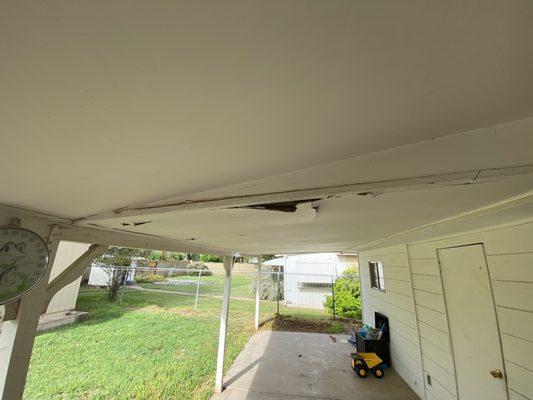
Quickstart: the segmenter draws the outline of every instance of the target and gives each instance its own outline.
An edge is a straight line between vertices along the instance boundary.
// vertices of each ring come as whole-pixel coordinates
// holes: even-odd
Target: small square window
[[[383,263],[379,261],[369,262],[370,278],[371,287],[385,292],[385,281],[384,276]]]

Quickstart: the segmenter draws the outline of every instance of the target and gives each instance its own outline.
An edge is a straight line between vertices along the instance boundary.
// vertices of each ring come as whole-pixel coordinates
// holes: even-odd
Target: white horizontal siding
[[[441,280],[439,276],[432,276],[424,275],[412,274],[413,285],[414,289],[426,291],[432,293],[438,294],[442,294],[442,289]]]
[[[432,378],[433,381],[438,381],[440,385],[444,387],[450,394],[455,395],[455,390],[456,384],[454,375],[450,373],[447,369],[445,369],[433,361],[429,356],[423,355],[423,363],[425,369]]]
[[[524,396],[512,389],[509,390],[510,397],[508,398],[511,400],[529,400],[528,398]]]
[[[532,399],[533,387],[533,371],[508,361],[507,360],[506,365],[507,379],[510,390],[527,398],[528,399]]]
[[[422,306],[427,308],[441,313],[445,313],[445,309],[444,300],[442,294],[438,294],[422,290],[414,289],[414,294],[416,305]]]
[[[400,376],[407,382],[421,398],[424,393],[420,357],[420,351],[417,330],[412,286],[407,254],[405,246],[396,246],[359,254],[359,259],[363,304],[363,322],[374,327],[374,315],[376,311],[386,315],[389,319],[391,341],[390,345],[392,365]],[[383,263],[385,282],[385,291],[381,291],[371,288],[368,263],[371,261],[379,261]]]
[[[417,315],[417,319],[422,345],[422,362],[424,375],[429,374],[438,385],[426,386],[427,398],[437,400],[448,399],[450,395],[456,395],[453,361],[444,301],[436,251],[441,248],[477,243],[483,243],[485,249],[498,317],[509,390],[509,399],[533,399],[533,336],[533,223],[528,223],[515,226],[487,230],[473,234],[465,234],[447,238],[408,245],[408,249]],[[445,388],[448,393],[443,392],[440,388]]]
[[[495,299],[498,306],[529,311],[533,311],[533,287],[533,283],[501,281],[493,281],[493,287]]]
[[[418,305],[416,306],[417,314],[419,323],[424,323],[434,327],[440,331],[447,332],[448,328],[446,316],[443,312],[438,312],[428,308]]]
[[[502,333],[518,337],[531,341],[533,341],[533,313],[519,310],[498,307],[499,322]]]
[[[431,376],[432,385],[425,384],[425,390],[417,387],[419,395],[425,392],[427,400],[447,400],[457,398],[457,393],[453,357],[436,249],[478,243],[484,244],[500,329],[510,400],[533,399],[533,223],[525,223],[520,225],[489,229],[476,233],[460,234],[446,238],[408,244],[406,253],[404,246],[396,246],[368,251],[360,254],[365,323],[373,324],[374,310],[388,315],[395,330],[394,357],[411,372],[414,367],[413,360],[406,357],[400,346],[406,346],[412,351],[415,345],[420,349],[422,357],[419,363],[424,381],[427,374]],[[368,261],[383,261],[386,291],[382,292],[370,288],[368,272]],[[415,379],[407,375],[406,381]]]

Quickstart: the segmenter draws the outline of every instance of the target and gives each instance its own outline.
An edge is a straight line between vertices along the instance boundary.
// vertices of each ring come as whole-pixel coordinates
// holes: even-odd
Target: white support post
[[[261,256],[258,256],[258,266],[256,284],[256,288],[255,309],[255,329],[257,330],[259,329],[260,315],[260,295],[261,277],[262,261]]]
[[[223,390],[223,380],[225,348],[226,343],[227,323],[229,306],[231,283],[231,276],[233,265],[233,256],[225,256],[223,259],[225,273],[224,288],[221,315],[219,336],[219,340],[215,386],[216,392],[221,393]]]
[[[197,283],[196,293],[195,300],[195,304],[194,309],[197,310],[198,299],[199,295],[200,284],[202,272],[202,270],[199,270],[199,273]]]
[[[0,394],[2,400],[15,400],[22,399],[30,360],[40,315],[47,298],[48,282],[59,244],[58,229],[54,227],[50,235],[48,242],[50,252],[49,257],[49,266],[42,278],[26,297],[20,299],[16,317],[12,320],[4,322],[0,339]]]

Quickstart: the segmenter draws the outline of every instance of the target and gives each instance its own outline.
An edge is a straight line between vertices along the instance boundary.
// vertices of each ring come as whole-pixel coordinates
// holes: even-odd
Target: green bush
[[[199,256],[199,260],[203,262],[220,263],[224,262],[221,256],[206,254],[200,254]]]
[[[357,277],[357,272],[356,268],[349,268],[343,272],[342,276],[335,281],[334,288],[334,301],[332,295],[326,296],[325,307],[329,313],[333,315],[333,308],[335,305],[335,315],[338,317],[361,319],[361,298],[360,283]]]
[[[162,282],[166,281],[166,277],[161,275],[155,274],[150,274],[148,275],[137,276],[136,278],[136,282],[139,283],[149,283]]]
[[[209,276],[213,275],[213,272],[209,269],[207,265],[200,263],[189,263],[187,267],[187,275],[192,276],[198,276],[199,274],[198,270],[202,270],[202,276]]]
[[[166,260],[172,260],[177,261],[182,260],[186,257],[183,253],[162,251],[160,250],[150,250],[147,255],[146,258],[147,258],[153,261]]]

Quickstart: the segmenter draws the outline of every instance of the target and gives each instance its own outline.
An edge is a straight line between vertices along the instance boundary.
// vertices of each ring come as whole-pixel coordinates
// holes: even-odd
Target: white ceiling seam
[[[223,249],[238,248],[241,252],[266,254],[288,252],[323,251],[340,251],[351,250],[359,244],[364,243],[417,227],[474,209],[486,206],[532,189],[533,173],[503,178],[485,183],[426,188],[417,190],[385,193],[377,197],[352,195],[330,197],[320,201],[318,212],[312,220],[301,219],[297,214],[262,210],[225,208],[189,210],[185,212],[169,212],[146,217],[154,222],[136,227],[138,232],[155,233],[165,237],[181,239],[188,236],[194,237],[197,245],[207,246],[216,244]],[[100,225],[105,228],[120,227],[123,222],[132,222],[130,216],[99,221]],[[490,215],[479,223],[489,224],[492,220]],[[519,219],[524,215],[517,215],[512,217]]]
[[[267,192],[279,192],[302,189],[309,187],[332,186],[341,186],[354,181],[356,176],[358,182],[382,181],[420,175],[421,170],[427,171],[426,175],[437,175],[462,171],[497,168],[512,165],[526,165],[533,161],[532,149],[533,145],[533,118],[527,118],[522,120],[514,121],[434,138],[414,143],[407,144],[328,163],[228,186],[220,187],[205,191],[129,205],[121,208],[140,208],[198,200],[209,198],[235,197]],[[473,151],[479,147],[483,151]]]
[[[427,240],[428,237],[436,238],[443,238],[449,235],[455,236],[459,230],[464,234],[486,229],[490,224],[493,227],[514,225],[520,223],[527,223],[533,220],[533,191],[531,191],[487,206],[462,213],[418,227],[391,235],[368,243],[362,243],[353,248],[352,251],[360,251],[393,244]],[[493,222],[489,224],[483,224],[478,228],[474,227],[469,229],[463,226],[462,229],[447,228],[457,222],[464,222],[470,219],[478,219],[491,214],[502,213],[520,207],[529,207],[529,211],[524,218],[511,218],[497,224]],[[438,231],[434,228],[444,228]]]
[[[0,204],[0,224],[7,224],[14,218],[20,219],[22,225],[31,229],[45,230],[55,226],[58,228],[58,237],[62,240],[86,243],[150,249],[194,253],[206,253],[224,255],[228,255],[232,253],[224,249],[208,246],[195,245],[194,243],[177,240],[139,232],[124,231],[96,226],[97,225],[81,227],[74,226],[71,221],[53,216],[40,213],[33,211]]]
[[[123,208],[111,212],[107,212],[76,220],[74,224],[84,224],[96,221],[116,218],[137,217],[162,213],[200,209],[231,208],[249,206],[255,204],[296,201],[319,197],[325,198],[330,196],[347,194],[368,195],[378,195],[391,192],[470,184],[478,184],[492,181],[505,177],[533,173],[533,165],[523,165],[510,167],[468,171],[438,175],[412,177],[387,181],[356,183],[330,187],[301,189],[292,191],[220,198],[199,200],[186,200],[180,203],[149,206],[142,208]],[[131,222],[131,226],[142,222]]]

